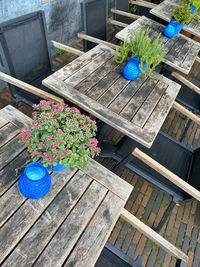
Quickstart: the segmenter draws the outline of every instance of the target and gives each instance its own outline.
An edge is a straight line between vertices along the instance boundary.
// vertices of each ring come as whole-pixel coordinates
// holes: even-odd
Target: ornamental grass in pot
[[[161,34],[160,34],[152,41],[149,35],[151,30],[152,29],[148,28],[144,30],[138,30],[137,32],[131,31],[130,37],[129,41],[125,40],[125,42],[121,44],[121,48],[116,48],[115,59],[117,63],[122,63],[127,60],[128,62],[123,69],[123,76],[128,80],[135,80],[141,74],[147,76],[151,78],[157,78],[152,75],[152,72],[161,61],[163,61],[165,54],[163,41],[159,39]]]
[[[63,103],[56,104],[50,101],[46,101],[42,100],[38,105],[33,105],[34,112],[32,113],[33,117],[32,125],[30,129],[24,130],[19,132],[20,142],[23,142],[27,147],[28,152],[30,152],[33,161],[37,161],[41,159],[43,166],[52,171],[61,171],[69,166],[73,168],[77,167],[85,171],[88,165],[88,156],[93,157],[100,153],[100,148],[97,147],[98,141],[94,138],[97,129],[95,121],[91,120],[88,116],[82,115],[78,109],[74,107],[69,107]]]

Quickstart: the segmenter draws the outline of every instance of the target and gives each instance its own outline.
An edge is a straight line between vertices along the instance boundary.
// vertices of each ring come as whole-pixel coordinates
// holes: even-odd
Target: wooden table
[[[52,184],[49,192],[43,197],[37,200],[26,199],[19,191],[18,186],[18,179],[24,168],[31,160],[23,144],[18,143],[18,133],[19,129],[24,129],[30,125],[31,119],[11,106],[8,106],[0,111],[0,219],[0,265],[3,266],[42,266],[85,266],[89,267],[94,265],[100,254],[133,188],[132,186],[90,158],[90,165],[85,173],[77,169],[73,169],[69,168],[63,172],[51,174]]]
[[[177,2],[173,2],[166,0],[168,1],[164,1],[155,7],[150,10],[150,13],[164,20],[169,22],[174,13],[174,11],[178,4]],[[200,37],[200,22],[196,20],[192,20],[192,21],[184,26],[184,30],[198,37]]]
[[[131,82],[122,77],[122,66],[117,64],[114,59],[115,51],[104,45],[99,45],[59,70],[52,75],[43,80],[43,84],[52,90],[95,116],[107,124],[147,147],[151,146],[159,131],[180,89],[180,85],[164,77],[154,80],[141,76],[136,80]],[[159,76],[156,72],[153,74]]]
[[[160,39],[163,40],[165,45],[164,48],[167,53],[163,62],[167,64],[175,69],[187,74],[189,73],[196,58],[199,52],[200,48],[200,44],[189,38],[185,36],[180,34],[172,38],[168,38],[162,34]],[[151,39],[154,39],[159,33],[164,31],[165,26],[162,25],[144,16],[142,16],[134,22],[116,34],[117,38],[123,41],[129,39],[131,30],[137,31],[139,29],[145,29],[149,27],[152,29],[150,36]]]

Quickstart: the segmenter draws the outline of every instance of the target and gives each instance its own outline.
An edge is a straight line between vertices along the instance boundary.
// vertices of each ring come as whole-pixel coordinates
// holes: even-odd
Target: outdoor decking
[[[191,257],[191,266],[197,267],[200,263],[200,232],[199,228],[200,216],[200,204],[196,201],[187,203],[183,206],[176,206],[168,220],[162,229],[160,234],[168,239],[173,244],[180,248]],[[121,219],[119,219],[108,241],[131,257],[135,258],[141,254],[143,258],[143,266],[151,267],[152,266],[175,266],[176,260],[168,254],[162,249],[155,245],[144,236],[134,229],[126,222]],[[162,192],[156,189],[150,184],[144,181],[139,177],[124,169],[120,176],[125,180],[135,186],[135,187],[126,205],[126,207],[129,211],[147,224],[152,227],[156,227],[161,219],[164,212],[170,201],[170,197]],[[162,127],[163,131],[180,140],[183,131],[188,119],[171,108],[171,111]],[[196,124],[191,123],[186,135],[182,142],[194,148],[200,147],[200,129]],[[75,57],[68,54],[59,56],[54,59],[54,64],[56,68],[61,67],[70,61]],[[0,108],[12,102],[12,97],[6,87],[0,94],[0,98],[4,99],[5,103],[0,103]],[[108,133],[107,142],[116,143],[120,139],[121,134],[114,130]],[[197,79],[200,71],[200,64],[195,62],[189,76],[190,80]],[[20,103],[19,109],[30,116],[32,109]],[[100,162],[109,169],[113,166],[114,162],[110,160],[105,160],[101,159]],[[75,45],[79,50],[81,46],[81,42],[76,42]]]

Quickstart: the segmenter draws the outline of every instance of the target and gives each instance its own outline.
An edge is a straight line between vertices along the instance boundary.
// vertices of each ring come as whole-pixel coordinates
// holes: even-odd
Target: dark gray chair
[[[98,38],[105,41],[107,40],[107,32],[108,12],[108,0],[85,0],[85,1],[81,3],[81,8],[82,20],[83,30],[82,28],[83,33],[84,33],[93,37]],[[87,40],[83,40],[84,50],[86,52],[95,46],[97,45]]]
[[[183,202],[194,200],[194,197],[200,201],[200,169],[199,165],[200,159],[200,148],[195,150],[190,149],[176,140],[162,132],[159,133],[151,148],[149,149],[127,137],[124,137],[117,146],[113,158],[117,163],[112,171],[119,174],[124,167],[129,169],[144,179],[151,183],[171,196],[172,200],[161,221],[157,229],[159,232],[176,203],[185,203]],[[158,169],[153,165],[154,168],[142,159],[142,161],[135,156],[132,152],[136,147],[152,159],[157,161],[158,165]],[[182,186],[175,184],[173,180],[166,179],[165,172],[170,171],[170,175],[182,178],[181,179]],[[187,189],[184,188],[184,181],[186,182],[188,188],[191,186],[196,195],[188,194]],[[164,172],[159,172],[160,165],[164,166]]]
[[[135,261],[129,257],[121,251],[107,242],[98,260],[95,265],[95,267],[142,267],[142,257],[140,256],[138,257],[136,261]]]
[[[49,48],[47,40],[47,34],[45,18],[43,11],[38,11],[10,20],[0,24],[0,70],[9,75],[33,86],[38,87],[45,91],[55,95],[51,90],[43,86],[41,82],[44,78],[50,75],[53,71],[52,66]],[[34,103],[38,103],[42,98],[38,95],[33,94],[34,88],[29,92],[27,84],[26,91],[23,90],[11,82],[9,86],[12,95],[14,99],[13,105],[17,106],[19,102],[23,102],[26,104],[31,105]],[[55,42],[56,46],[61,44]],[[2,74],[1,79],[5,78]],[[65,45],[63,49],[68,48]]]

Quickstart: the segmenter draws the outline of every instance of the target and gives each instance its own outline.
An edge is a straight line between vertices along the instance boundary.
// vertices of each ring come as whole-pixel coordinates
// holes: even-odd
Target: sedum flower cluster
[[[97,147],[98,141],[94,137],[97,129],[95,121],[91,120],[88,116],[82,115],[78,109],[74,107],[69,107],[63,103],[56,104],[50,101],[43,100],[37,105],[33,105],[34,112],[32,113],[33,119],[31,129],[20,131],[19,135],[20,141],[24,143],[31,154],[33,161],[37,161],[41,158],[44,166],[46,167],[52,163],[55,167],[58,161],[66,166],[69,165],[73,168],[78,167],[83,170],[85,170],[88,164],[88,156],[94,157],[96,155],[100,153],[100,148]]]

